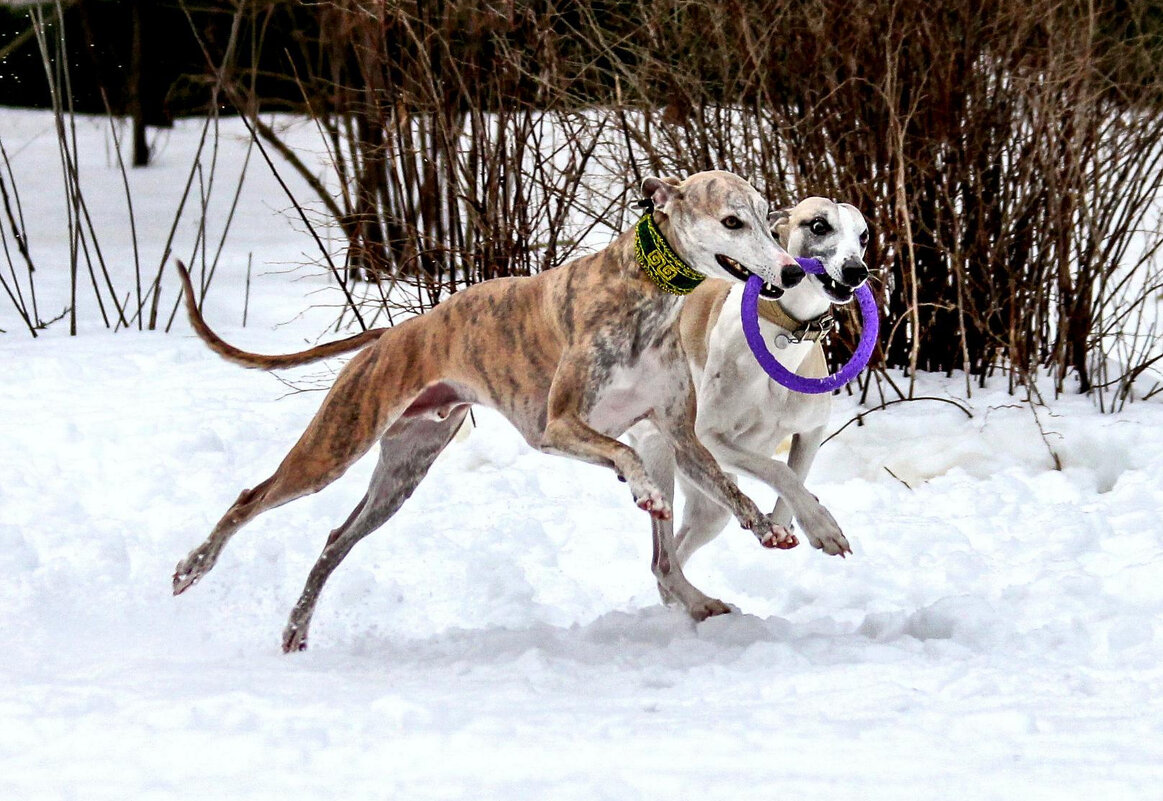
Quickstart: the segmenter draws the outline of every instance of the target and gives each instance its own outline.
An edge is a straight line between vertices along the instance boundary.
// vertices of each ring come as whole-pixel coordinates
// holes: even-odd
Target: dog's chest
[[[596,430],[609,436],[617,436],[656,407],[666,404],[681,385],[678,373],[686,366],[676,357],[673,349],[656,348],[642,352],[637,360],[630,364],[616,364],[610,367],[597,391],[588,416],[590,425]]]
[[[707,360],[701,369],[695,367],[699,406],[696,429],[701,432],[716,432],[730,437],[738,443],[761,451],[772,450],[787,433],[812,429],[826,421],[830,402],[826,396],[802,395],[791,391],[769,378],[756,361],[747,344],[737,313],[725,310],[714,327],[709,343]],[[800,372],[812,359],[813,351],[819,347],[815,342],[804,342],[781,348],[772,348],[772,353],[789,370]],[[767,342],[772,342],[778,329],[767,321],[761,321],[761,330]]]

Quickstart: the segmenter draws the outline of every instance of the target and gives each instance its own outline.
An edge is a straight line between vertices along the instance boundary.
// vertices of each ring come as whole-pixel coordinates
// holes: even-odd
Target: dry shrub
[[[879,366],[954,372],[981,378],[1003,369],[1016,384],[1040,368],[1050,368],[1060,390],[1073,375],[1079,387],[1121,404],[1159,355],[1154,326],[1163,123],[1163,21],[1149,3],[986,0],[873,0],[858,6],[827,0],[748,2],[649,0],[519,3],[458,0],[435,3],[340,0],[317,7],[321,37],[294,61],[304,104],[330,138],[335,182],[316,186],[348,239],[348,274],[420,286],[419,307],[474,281],[552,267],[570,257],[591,227],[625,224],[624,191],[644,175],[721,168],[744,174],[781,206],[813,193],[853,202],[865,212],[876,234],[868,257],[885,280],[878,286],[888,320]]]
[[[877,234],[870,257],[898,289],[883,296],[890,324],[883,355],[887,365],[985,376],[997,368],[1009,368],[1015,381],[1041,366],[1052,367],[1059,388],[1073,374],[1083,390],[1126,380],[1154,357],[1154,339],[1137,337],[1123,325],[1152,306],[1159,219],[1154,200],[1163,186],[1158,58],[1163,52],[1157,19],[1155,39],[1104,29],[1104,20],[1116,19],[1114,5],[1055,2],[871,2],[858,8],[838,2],[736,3],[723,14],[706,5],[656,0],[636,8],[646,33],[634,58],[639,94],[626,100],[644,112],[630,127],[637,157],[652,169],[682,172],[721,166],[750,176],[780,205],[813,193],[848,200],[864,210]],[[1109,350],[1117,340],[1123,345],[1118,375],[1109,375]],[[599,37],[606,25],[596,24],[583,35]]]
[[[586,110],[553,71],[560,64],[542,30],[554,17],[553,10],[479,3],[393,4],[345,0],[319,7],[319,27],[328,34],[297,59],[295,78],[301,86],[305,110],[317,121],[328,143],[332,174],[322,181],[281,142],[276,131],[258,121],[257,131],[283,152],[309,181],[348,241],[346,276],[376,281],[382,291],[375,296],[377,306],[421,310],[461,287],[499,276],[524,275],[555,266],[577,255],[582,242],[596,227],[618,225],[610,215],[617,203],[595,188],[602,185],[591,162],[609,124]],[[259,97],[239,98],[240,108],[257,108]],[[401,284],[416,288],[413,293],[389,291]]]

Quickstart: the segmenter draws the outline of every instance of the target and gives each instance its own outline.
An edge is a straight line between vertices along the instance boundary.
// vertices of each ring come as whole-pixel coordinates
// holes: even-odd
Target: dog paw
[[[194,585],[199,580],[200,576],[179,570],[174,573],[172,580],[172,594],[176,596],[181,594]]]
[[[809,541],[813,548],[819,549],[829,555],[838,555],[842,557],[852,553],[849,543],[842,533],[838,528],[833,532],[826,533],[822,536],[817,536],[809,535]]]
[[[689,615],[697,622],[701,622],[710,617],[726,614],[729,614],[732,610],[727,604],[717,599],[708,597],[692,605],[688,609]]]
[[[767,516],[757,513],[756,515],[741,518],[741,523],[743,528],[752,532],[763,547],[770,548],[789,549],[798,546],[798,540],[791,530],[785,526],[774,523],[771,516]]]
[[[805,532],[812,547],[823,551],[827,554],[844,556],[852,553],[851,549],[837,522],[824,507],[820,506],[810,525],[804,524]]]
[[[799,543],[798,539],[788,528],[778,525],[771,525],[770,529],[765,533],[759,536],[760,543],[764,548],[788,549],[796,547]]]
[[[663,520],[671,519],[672,513],[670,505],[662,492],[654,483],[643,476],[636,480],[632,478],[629,480],[631,491],[637,506],[645,511],[649,512],[653,518]]]
[[[307,638],[307,630],[295,624],[289,624],[284,630],[282,638],[282,649],[284,653],[292,653],[306,650],[308,645]]]
[[[659,494],[653,494],[642,497],[636,499],[637,506],[642,509],[649,512],[653,518],[661,520],[669,520],[672,516],[672,512],[670,506],[664,498]]]
[[[172,591],[175,596],[179,595],[197,583],[201,578],[212,566],[212,562],[208,561],[205,554],[200,549],[193,552],[178,564],[172,577]]]

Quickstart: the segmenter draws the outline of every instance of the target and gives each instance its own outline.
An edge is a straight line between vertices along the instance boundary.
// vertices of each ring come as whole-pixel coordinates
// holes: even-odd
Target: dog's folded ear
[[[768,215],[768,222],[771,232],[777,241],[782,244],[786,244],[789,224],[792,208],[786,208],[770,212]]]
[[[672,177],[657,177],[651,176],[643,180],[642,191],[644,197],[652,201],[655,209],[665,213],[667,204],[676,199],[682,197],[679,179]]]

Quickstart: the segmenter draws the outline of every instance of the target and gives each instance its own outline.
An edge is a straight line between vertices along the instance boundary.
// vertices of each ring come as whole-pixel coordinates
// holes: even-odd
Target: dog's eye
[[[743,228],[744,222],[734,215],[730,215],[722,219],[722,224],[727,228],[733,230]]]
[[[867,230],[860,235],[859,240],[860,246],[863,248],[867,246],[869,239],[869,235]]]
[[[826,220],[822,218],[816,218],[809,223],[809,228],[812,233],[818,236],[823,236],[831,232],[832,228]]]

